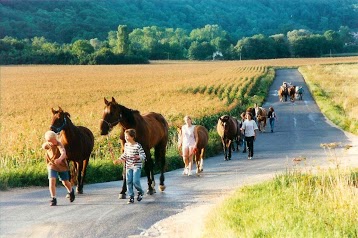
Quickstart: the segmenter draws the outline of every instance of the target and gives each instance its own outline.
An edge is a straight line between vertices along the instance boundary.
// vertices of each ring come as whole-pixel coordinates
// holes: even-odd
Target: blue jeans
[[[275,130],[274,129],[275,123],[275,118],[269,118],[270,128],[271,126],[271,131]]]
[[[134,197],[133,185],[137,190],[138,192],[139,193],[143,195],[144,193],[140,183],[141,173],[141,168],[133,167],[135,168],[132,168],[126,169],[126,179],[128,194],[130,197]]]

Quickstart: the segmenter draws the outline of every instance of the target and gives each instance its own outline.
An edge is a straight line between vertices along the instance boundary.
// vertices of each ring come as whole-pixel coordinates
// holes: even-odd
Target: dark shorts
[[[48,169],[48,176],[49,180],[51,178],[55,178],[59,177],[60,181],[64,181],[69,180],[70,176],[69,175],[69,171],[62,172],[58,172],[49,168]]]

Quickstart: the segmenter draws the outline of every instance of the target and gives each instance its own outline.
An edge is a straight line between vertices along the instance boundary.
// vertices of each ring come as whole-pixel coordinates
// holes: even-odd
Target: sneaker
[[[52,198],[50,201],[50,206],[56,206],[57,204],[57,199],[56,198]]]
[[[134,203],[134,197],[130,197],[130,198],[127,203],[128,204]]]
[[[137,197],[137,200],[138,202],[142,200],[143,198],[143,196],[140,192]]]
[[[68,193],[66,197],[69,198],[70,202],[73,202],[75,200],[75,196],[73,188],[72,187],[72,191],[69,193]]]

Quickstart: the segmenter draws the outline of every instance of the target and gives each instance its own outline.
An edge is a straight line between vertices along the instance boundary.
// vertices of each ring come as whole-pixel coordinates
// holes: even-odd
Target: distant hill
[[[37,36],[43,36],[48,40],[60,43],[69,43],[79,39],[88,39],[96,38],[103,40],[107,38],[108,32],[117,30],[118,25],[128,25],[131,29],[149,26],[156,26],[168,28],[182,28],[190,31],[197,28],[201,28],[208,24],[216,24],[229,33],[234,42],[243,37],[258,34],[270,35],[287,32],[296,29],[305,29],[321,33],[327,29],[338,30],[340,26],[347,26],[352,29],[357,28],[358,24],[358,0],[352,0],[102,0],[98,1],[80,0],[54,1],[32,0],[18,0],[14,1],[0,1],[0,38],[10,36],[22,39]]]

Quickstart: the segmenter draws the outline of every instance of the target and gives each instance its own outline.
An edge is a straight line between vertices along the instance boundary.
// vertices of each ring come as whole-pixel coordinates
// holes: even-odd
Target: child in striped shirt
[[[135,141],[136,133],[135,129],[126,129],[125,132],[125,138],[126,142],[124,146],[124,152],[117,161],[122,162],[126,161],[126,182],[128,193],[130,198],[127,204],[134,203],[134,196],[133,185],[137,189],[138,193],[137,197],[137,201],[141,201],[143,197],[144,192],[142,188],[140,183],[142,163],[145,159],[146,155],[143,148],[139,143]]]

